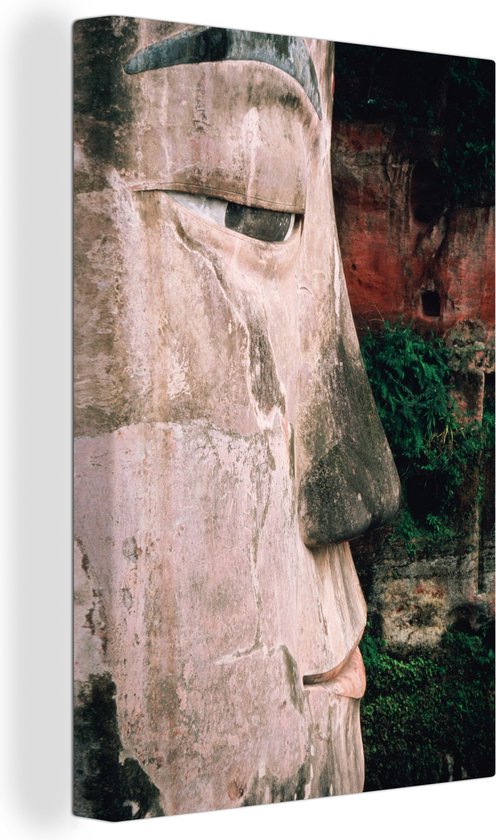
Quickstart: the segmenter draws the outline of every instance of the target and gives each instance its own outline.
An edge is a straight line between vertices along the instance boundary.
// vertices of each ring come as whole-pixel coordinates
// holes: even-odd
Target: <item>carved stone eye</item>
[[[226,227],[237,232],[260,240],[272,242],[284,242],[289,236],[294,226],[295,214],[287,213],[251,207],[229,202],[226,209],[225,220]]]
[[[291,235],[295,222],[295,214],[252,207],[205,196],[172,191],[167,191],[169,197],[201,216],[240,234],[263,241],[276,243],[286,241]]]

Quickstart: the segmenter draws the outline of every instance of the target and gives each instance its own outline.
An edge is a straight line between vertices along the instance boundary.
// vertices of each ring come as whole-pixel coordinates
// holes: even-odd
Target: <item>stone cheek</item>
[[[113,749],[112,755],[100,757],[111,768],[118,819],[163,813],[180,813],[362,790],[363,760],[358,719],[359,700],[334,695],[332,686],[303,686],[303,674],[332,669],[364,632],[365,608],[347,546],[326,550],[316,557],[295,540],[295,506],[288,477],[288,453],[283,432],[245,438],[224,434],[199,421],[188,424],[141,424],[98,437],[82,438],[76,443],[76,520],[79,609],[76,620],[79,647],[77,713],[81,726],[81,780],[88,761],[85,750]],[[100,814],[90,773],[79,792],[79,813]],[[98,592],[100,616],[105,616],[105,628],[85,620],[85,605],[94,601],[93,592]],[[87,720],[101,717],[95,705],[103,691],[108,712],[96,736]],[[128,769],[142,793],[119,799],[129,784]],[[100,735],[107,746],[94,746]]]
[[[116,687],[109,673],[90,675],[85,682],[76,683],[75,723],[75,808],[77,815],[113,821],[127,820],[219,808],[235,807],[341,794],[363,790],[363,755],[359,725],[359,701],[335,696],[325,687],[302,690],[298,713],[287,700],[285,655],[284,651],[269,656],[254,656],[225,668],[222,679],[214,681],[208,670],[198,673],[188,687],[211,704],[207,721],[204,702],[174,709],[175,714],[169,714],[170,707],[163,696],[160,710],[169,730],[160,747],[167,752],[151,754],[141,763],[128,755],[121,738],[115,697]],[[245,702],[235,702],[248,691],[252,699],[251,712],[257,719],[259,735],[255,742],[249,737]],[[258,685],[270,683],[272,690],[264,698],[257,690]]]

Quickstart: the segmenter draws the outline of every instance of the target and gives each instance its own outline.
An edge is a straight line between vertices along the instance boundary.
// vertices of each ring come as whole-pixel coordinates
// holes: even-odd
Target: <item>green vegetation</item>
[[[367,333],[362,340],[362,351],[381,419],[393,453],[402,484],[402,507],[395,521],[373,535],[364,546],[362,580],[372,581],[371,554],[383,551],[385,539],[402,558],[439,557],[457,547],[454,540],[472,539],[465,514],[479,492],[482,531],[486,517],[489,530],[493,520],[493,492],[490,468],[483,462],[493,456],[494,426],[494,396],[486,396],[482,423],[453,398],[461,379],[468,395],[470,388],[469,369],[477,360],[462,357],[478,350],[472,342],[448,348],[440,337],[419,335],[408,324],[385,324],[379,333]],[[393,153],[412,166],[411,207],[416,221],[429,224],[456,208],[494,205],[494,63],[489,61],[348,44],[336,44],[336,90],[334,113],[335,122],[355,121],[384,126]],[[476,778],[494,774],[494,629],[484,614],[483,621],[454,622],[439,644],[432,648],[386,647],[379,630],[369,628],[361,646],[367,673],[367,691],[362,702],[362,728],[365,753],[366,791],[465,778]],[[468,614],[480,608],[466,604]]]
[[[419,335],[409,325],[385,323],[380,333],[367,332],[361,342],[362,352],[381,420],[397,466],[402,486],[402,508],[387,539],[402,543],[408,554],[413,555],[430,548],[439,548],[454,535],[454,515],[456,497],[462,485],[481,459],[491,454],[494,434],[494,407],[488,405],[482,422],[478,422],[460,408],[453,397],[454,375],[450,365],[450,352],[440,337]]]
[[[481,606],[465,605],[440,644],[432,648],[386,647],[379,630],[368,629],[361,646],[367,673],[367,691],[362,704],[362,726],[366,763],[366,790],[372,790],[486,776],[494,774],[494,627]],[[444,544],[463,528],[459,497],[468,479],[484,474],[483,460],[492,456],[494,435],[494,399],[488,397],[482,422],[478,422],[459,406],[453,396],[455,384],[452,353],[439,337],[418,335],[410,325],[385,323],[380,333],[364,335],[362,350],[377,405],[400,475],[403,493],[402,510],[385,537],[411,556],[428,551],[443,552]],[[469,495],[474,493],[473,483],[469,488]]]
[[[440,645],[431,652],[424,650],[411,650],[407,653],[387,651],[383,641],[369,634],[364,637],[361,647],[367,673],[367,691],[362,702],[361,720],[365,755],[366,777],[365,790],[374,790],[446,781],[459,778],[477,778],[494,775],[494,643],[486,622],[475,632],[453,630],[445,634]]]

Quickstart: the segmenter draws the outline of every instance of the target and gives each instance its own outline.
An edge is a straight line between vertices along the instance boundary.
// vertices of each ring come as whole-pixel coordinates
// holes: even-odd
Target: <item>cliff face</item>
[[[339,239],[352,310],[359,333],[380,329],[384,321],[412,321],[417,331],[438,333],[451,349],[456,381],[456,399],[477,421],[482,418],[483,397],[494,390],[494,205],[488,197],[488,185],[477,171],[468,178],[467,161],[453,126],[462,119],[468,107],[454,99],[448,57],[417,55],[419,87],[423,87],[424,115],[411,85],[405,63],[413,59],[382,53],[377,61],[352,61],[344,46],[340,60],[338,44],[336,74],[336,115],[333,130],[333,183]],[[353,549],[370,609],[379,616],[388,644],[435,645],[448,627],[465,622],[475,626],[483,614],[494,613],[494,566],[493,464],[473,461],[458,492],[452,515],[456,536],[436,555],[430,551],[412,558],[389,546],[381,530],[355,543]],[[381,84],[385,86],[384,108],[377,105]],[[396,74],[397,89],[386,88]],[[479,124],[477,143],[484,146]],[[471,148],[469,133],[463,150]],[[396,60],[399,71],[391,72]]]
[[[439,155],[443,137],[421,136],[407,148],[398,148],[393,126],[352,122],[335,122],[333,139],[333,183],[341,250],[353,313],[359,328],[402,317],[430,330],[445,333],[460,321],[478,321],[483,328],[485,341],[489,341],[494,327],[494,206],[449,207],[436,159]]]

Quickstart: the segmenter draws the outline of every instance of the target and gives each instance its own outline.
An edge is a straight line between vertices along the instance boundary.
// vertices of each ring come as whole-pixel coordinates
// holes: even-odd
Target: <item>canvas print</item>
[[[492,62],[333,43],[322,40],[119,17],[80,20],[74,26],[74,447],[74,813],[115,822],[492,775],[494,771],[493,715],[494,518],[493,514],[494,286],[494,66]]]

